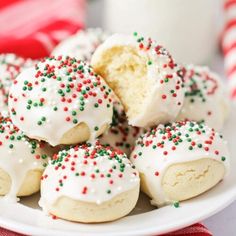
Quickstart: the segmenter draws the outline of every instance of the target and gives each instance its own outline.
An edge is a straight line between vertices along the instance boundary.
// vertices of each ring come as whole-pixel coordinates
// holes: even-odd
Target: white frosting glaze
[[[137,171],[123,152],[114,151],[108,147],[107,148],[103,147],[97,143],[94,147],[88,144],[73,148],[67,151],[62,151],[55,155],[52,161],[50,161],[43,175],[41,186],[41,198],[39,204],[47,212],[47,206],[52,205],[59,198],[63,196],[76,200],[100,204],[113,198],[122,193],[130,190],[138,186],[140,181],[139,176]]]
[[[23,71],[16,79],[10,91],[9,100],[9,110],[13,123],[26,133],[30,137],[47,141],[53,146],[60,144],[60,140],[65,133],[77,125],[82,122],[86,123],[90,129],[91,139],[95,138],[98,129],[105,125],[110,125],[112,118],[112,100],[110,96],[111,91],[102,78],[94,74],[92,68],[84,62],[69,58],[56,58],[52,57],[39,62],[35,67]]]
[[[218,130],[222,128],[225,121],[229,113],[229,107],[228,98],[226,92],[220,79],[218,75],[212,72],[206,67],[203,67],[190,65],[186,67],[186,71],[184,77],[186,91],[185,96],[184,104],[180,113],[177,119],[179,121],[187,119],[187,120],[204,121],[209,126]]]
[[[43,170],[47,163],[47,159],[49,152],[48,146],[46,144],[40,143],[34,140],[29,140],[17,127],[13,125],[10,119],[1,117],[0,120],[0,168],[4,170],[11,178],[11,187],[10,192],[3,198],[8,200],[15,201],[17,200],[16,196],[22,185],[26,175],[30,170]]]
[[[144,132],[143,129],[129,125],[123,108],[120,102],[116,101],[114,104],[113,109],[113,117],[111,125],[108,131],[102,135],[99,139],[100,142],[105,145],[108,145],[116,149],[122,150],[128,157],[134,145],[137,138]]]
[[[98,46],[108,37],[107,33],[102,31],[102,29],[98,28],[88,28],[90,29],[82,30],[78,31],[77,33],[71,36],[63,41],[53,50],[52,55],[56,56],[61,55],[73,57],[83,60],[90,61],[92,55]]]
[[[128,35],[114,34],[98,47],[91,60],[91,64],[96,66],[102,58],[104,53],[112,48],[119,47],[131,47],[135,49],[137,54],[138,55],[146,59],[147,67],[147,72],[146,79],[154,82],[154,85],[150,88],[150,92],[143,105],[143,111],[132,118],[128,117],[129,124],[140,127],[146,127],[157,124],[169,122],[174,120],[178,114],[182,106],[184,97],[184,92],[182,86],[182,80],[178,74],[180,68],[175,63],[168,51],[151,39],[145,39],[136,35],[134,36]]]
[[[22,69],[33,65],[33,61],[32,61],[28,59],[26,60],[13,54],[9,53],[10,54],[0,54],[0,110],[3,111],[7,111],[8,109],[7,105],[8,103],[8,96],[10,88],[13,82],[13,81],[22,70]]]
[[[194,122],[183,122],[181,123],[175,123],[166,126],[160,125],[158,127],[151,130],[137,140],[136,145],[130,159],[140,173],[144,173],[146,178],[146,182],[149,190],[154,199],[153,203],[157,205],[161,205],[169,203],[170,201],[162,189],[162,179],[167,168],[172,164],[192,161],[204,158],[210,158],[223,163],[227,172],[229,169],[230,160],[227,142],[223,140],[221,135],[217,133],[212,129],[202,124],[198,124]]]

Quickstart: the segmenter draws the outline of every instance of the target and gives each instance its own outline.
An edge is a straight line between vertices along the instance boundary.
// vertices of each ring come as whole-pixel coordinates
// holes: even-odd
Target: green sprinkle
[[[77,119],[73,119],[73,123],[76,124],[78,123],[78,120]]]
[[[179,202],[174,202],[173,204],[175,208],[179,208]]]

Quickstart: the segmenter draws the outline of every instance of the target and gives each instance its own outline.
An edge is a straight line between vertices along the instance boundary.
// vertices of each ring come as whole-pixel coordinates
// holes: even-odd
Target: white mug
[[[213,57],[216,51],[219,28],[219,18],[220,0],[105,0],[105,5],[104,20],[103,24],[106,30],[113,32],[126,33],[131,33],[136,31],[145,36],[149,36],[153,38],[168,49],[179,62],[186,63],[195,63],[199,64],[208,63]]]

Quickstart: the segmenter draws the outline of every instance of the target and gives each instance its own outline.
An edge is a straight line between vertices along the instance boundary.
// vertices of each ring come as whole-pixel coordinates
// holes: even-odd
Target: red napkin
[[[74,33],[78,30],[84,27],[85,11],[85,0],[8,0],[6,1],[0,1],[0,53],[7,53],[12,52],[24,57],[29,57],[34,59],[43,57],[49,55],[52,49],[63,39]],[[206,236],[213,235],[201,224],[196,224],[194,225],[175,232],[167,235],[170,235]],[[21,236],[23,235],[1,228],[0,229],[0,236]]]
[[[37,58],[48,56],[52,49],[63,39],[74,33],[78,30],[84,27],[85,15],[85,0],[5,0],[0,1],[0,53],[12,52],[24,57]]]
[[[198,223],[178,231],[164,235],[162,236],[213,236],[202,224]],[[3,236],[26,236],[24,235],[12,232],[2,228],[0,228],[0,235]]]

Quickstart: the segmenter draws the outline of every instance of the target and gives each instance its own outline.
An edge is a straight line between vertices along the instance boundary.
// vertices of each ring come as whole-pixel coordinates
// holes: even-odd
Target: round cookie
[[[13,81],[21,71],[25,68],[33,65],[33,61],[32,61],[28,59],[26,60],[14,54],[8,53],[10,54],[0,54],[0,111],[7,111],[8,109],[8,97],[10,88],[13,82]]]
[[[88,140],[92,140],[97,136],[101,135],[112,121],[112,115],[113,103],[110,95],[112,91],[106,84],[101,77],[95,74],[90,66],[84,62],[68,57],[60,57],[50,57],[45,59],[38,63],[35,67],[23,71],[16,79],[10,91],[9,100],[9,110],[13,123],[23,131],[31,138],[47,141],[53,146],[61,144],[76,144]]]
[[[92,55],[96,49],[100,44],[104,42],[108,35],[107,33],[102,31],[102,29],[98,28],[89,28],[85,30],[80,30],[75,34],[62,41],[59,45],[56,46],[51,55],[58,56],[62,55],[67,56],[74,57],[78,59],[83,60],[90,61]]]
[[[122,150],[128,156],[129,156],[137,138],[143,133],[143,129],[136,127],[128,125],[128,123],[124,110],[122,106],[119,102],[115,102],[113,108],[113,117],[111,125],[108,131],[98,138],[101,143],[101,144],[110,146],[116,149]]]
[[[103,77],[118,97],[124,107],[130,125],[141,127],[146,127],[161,123],[166,123],[174,120],[178,114],[182,106],[184,96],[184,92],[182,86],[182,80],[178,73],[181,69],[176,64],[168,51],[151,39],[146,39],[139,36],[135,32],[134,36],[128,35],[122,35],[116,34],[110,37],[102,44],[96,50],[91,60],[91,63],[95,71]]]
[[[140,173],[141,183],[141,188],[152,200],[152,204],[159,206],[173,202],[189,199],[198,195],[206,191],[214,186],[223,179],[229,168],[229,153],[226,141],[224,141],[221,135],[217,133],[213,129],[202,124],[186,121],[188,122],[181,122],[168,125],[160,125],[156,128],[152,129],[137,140],[136,145],[130,159]]]
[[[198,66],[188,65],[185,69],[184,78],[185,90],[185,97],[184,104],[180,113],[177,118],[178,121],[187,120],[192,120],[200,122],[203,121],[209,126],[218,130],[222,129],[224,123],[229,113],[229,104],[227,95],[222,83],[218,75],[211,71],[206,67],[202,67]]]
[[[139,195],[139,176],[137,171],[128,159],[124,153],[110,149],[112,148],[102,146],[98,143],[95,146],[85,144],[81,146],[72,148],[67,151],[62,151],[55,155],[45,170],[42,178],[41,189],[41,198],[39,203],[43,210],[60,218],[73,221],[89,223],[112,221],[127,215],[135,206]]]
[[[50,154],[50,150],[48,146],[44,143],[39,143],[35,140],[31,140],[22,133],[17,127],[13,125],[10,118],[1,116],[0,119],[0,195],[5,195],[5,198],[15,201],[17,196],[25,196],[30,195],[38,191],[40,187],[41,176],[46,165],[48,156]]]

